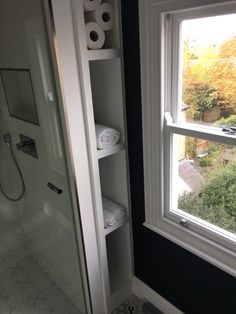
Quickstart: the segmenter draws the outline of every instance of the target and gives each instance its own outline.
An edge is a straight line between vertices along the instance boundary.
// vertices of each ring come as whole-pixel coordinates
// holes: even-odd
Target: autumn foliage
[[[236,37],[235,37],[225,41],[219,46],[210,46],[193,51],[191,49],[188,41],[184,41],[183,70],[183,102],[189,106],[188,117],[191,120],[202,120],[205,112],[217,106],[221,107],[222,116],[226,117],[231,114],[236,112]]]

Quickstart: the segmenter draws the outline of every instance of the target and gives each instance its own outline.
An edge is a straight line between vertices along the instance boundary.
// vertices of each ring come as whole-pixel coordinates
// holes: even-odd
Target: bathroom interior
[[[149,301],[168,314],[199,313],[210,304],[215,313],[223,313],[226,308],[229,314],[234,300],[235,283],[234,278],[211,264],[147,228],[143,224],[145,217],[141,97],[140,74],[139,17],[138,1],[96,0],[1,0],[0,9],[0,241],[0,314],[81,314],[160,313],[150,306],[145,313],[137,298],[131,299],[134,294]],[[106,126],[114,143],[106,146],[107,136],[101,143],[97,132],[105,130],[100,126]],[[99,17],[94,13],[102,5],[106,6],[106,14],[101,14],[105,26],[98,27]],[[186,265],[184,276],[180,269],[181,265]],[[224,289],[219,289],[214,282],[219,282]]]

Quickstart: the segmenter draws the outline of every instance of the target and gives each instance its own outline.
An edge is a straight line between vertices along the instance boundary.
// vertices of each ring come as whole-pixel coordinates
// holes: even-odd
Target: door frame
[[[89,159],[89,148],[87,144],[86,119],[83,108],[84,104],[82,80],[80,69],[81,65],[81,56],[76,46],[75,39],[79,32],[74,26],[73,1],[55,0],[42,0],[44,10],[45,22],[47,30],[57,95],[64,146],[66,158],[70,191],[73,209],[74,223],[77,239],[77,244],[81,268],[81,276],[83,280],[84,294],[86,305],[87,313],[107,313],[106,303],[104,289],[102,285],[101,270],[98,245],[98,241],[96,231],[96,219],[94,215],[94,205],[93,192]]]

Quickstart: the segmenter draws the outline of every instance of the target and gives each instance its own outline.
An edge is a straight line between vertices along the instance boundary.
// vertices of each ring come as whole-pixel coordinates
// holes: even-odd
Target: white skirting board
[[[140,280],[136,277],[133,277],[133,293],[137,296],[145,299],[151,303],[161,311],[165,314],[184,314],[183,312],[178,309],[173,305],[153,290]]]

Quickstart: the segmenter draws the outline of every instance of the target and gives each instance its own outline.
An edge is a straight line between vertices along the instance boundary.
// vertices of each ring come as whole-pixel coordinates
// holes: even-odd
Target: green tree
[[[218,169],[211,177],[208,183],[204,186],[202,196],[203,204],[208,207],[214,206],[213,207],[219,206],[224,208],[225,212],[236,219],[236,196],[235,198],[236,192],[236,162],[234,161],[227,165]]]
[[[197,194],[193,192],[184,192],[179,198],[179,202],[178,204],[179,208],[197,217],[201,218],[226,230],[236,233],[236,161],[233,161],[225,166],[219,169],[209,177],[208,181],[202,187],[201,192]]]
[[[218,205],[216,206],[205,206],[201,197],[195,193],[191,192],[184,192],[182,196],[180,196],[178,204],[179,208],[194,216],[202,219],[217,226],[233,233],[236,233],[236,221],[234,217],[229,214],[225,211],[224,207]]]
[[[196,119],[203,119],[204,114],[206,111],[211,109],[219,104],[219,100],[216,94],[215,95],[216,90],[208,85],[203,83],[193,83],[185,89],[183,95],[183,100],[186,105],[190,106],[191,109],[190,112],[187,112],[187,119],[191,114],[190,119],[192,118],[192,117]]]

